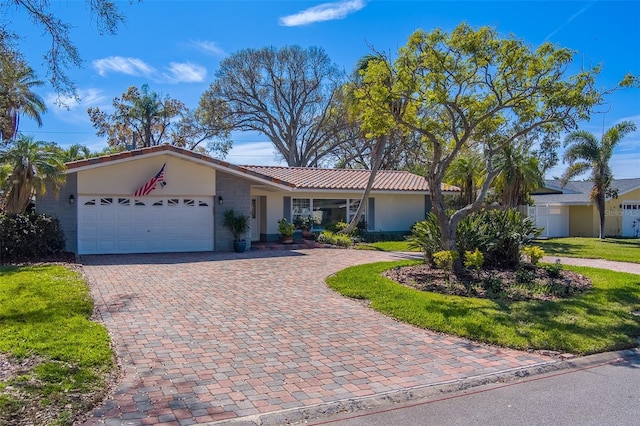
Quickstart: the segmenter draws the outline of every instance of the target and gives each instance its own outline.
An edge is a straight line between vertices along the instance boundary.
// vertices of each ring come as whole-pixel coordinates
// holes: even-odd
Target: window
[[[292,212],[291,216],[293,223],[300,227],[308,224],[310,229],[317,230],[322,230],[333,224],[340,222],[349,222],[355,215],[360,204],[361,199],[312,199],[294,198],[292,201]],[[361,221],[366,221],[366,209],[362,216]]]

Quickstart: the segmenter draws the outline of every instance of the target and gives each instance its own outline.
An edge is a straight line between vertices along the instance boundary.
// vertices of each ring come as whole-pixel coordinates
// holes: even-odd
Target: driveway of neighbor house
[[[351,265],[404,258],[407,254],[349,250],[314,249],[297,251],[248,252],[241,255],[211,253],[156,255],[95,256],[82,259],[98,314],[110,332],[123,369],[123,377],[110,397],[92,413],[86,424],[196,424],[234,418],[256,419],[259,414],[314,407],[319,411],[335,409],[339,401],[360,400],[386,395],[392,398],[410,394],[431,385],[556,362],[552,357],[489,346],[416,328],[393,320],[370,309],[363,302],[344,298],[326,287],[324,278]]]

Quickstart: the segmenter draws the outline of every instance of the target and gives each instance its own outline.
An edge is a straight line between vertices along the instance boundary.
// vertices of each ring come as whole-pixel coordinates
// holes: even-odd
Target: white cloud
[[[164,74],[164,76],[170,83],[180,83],[184,82],[189,83],[197,83],[202,82],[206,78],[207,72],[206,68],[201,66],[189,63],[181,63],[171,62],[168,68],[169,72]]]
[[[201,41],[193,41],[192,44],[198,49],[208,54],[216,56],[226,56],[226,52],[225,52],[218,46],[216,42],[210,41],[205,41],[199,40]]]
[[[99,75],[104,76],[110,72],[122,73],[134,76],[143,76],[148,77],[155,73],[155,69],[140,59],[136,58],[129,58],[117,56],[114,56],[92,61],[93,67],[98,71]]]
[[[70,97],[61,98],[55,93],[49,93],[45,98],[48,111],[50,111],[61,121],[72,124],[76,124],[82,122],[89,123],[87,108],[99,106],[102,109],[104,105],[108,105],[108,100],[101,90],[93,88],[78,90],[78,99]]]
[[[225,160],[233,164],[248,165],[260,165],[264,166],[281,165],[283,160],[278,160],[273,145],[270,141],[265,141],[263,142],[254,142],[234,143],[232,148],[225,158]]]
[[[306,25],[318,22],[341,19],[352,13],[357,12],[366,6],[366,0],[347,0],[343,1],[330,3],[324,3],[310,8],[298,13],[280,18],[279,23],[283,26],[299,26]]]

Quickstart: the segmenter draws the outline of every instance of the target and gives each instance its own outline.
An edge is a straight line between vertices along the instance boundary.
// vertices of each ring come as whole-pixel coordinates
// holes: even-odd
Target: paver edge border
[[[272,425],[297,424],[314,420],[320,421],[324,418],[335,415],[395,408],[402,404],[453,393],[485,385],[502,382],[512,382],[519,379],[572,369],[583,369],[604,364],[608,364],[640,358],[640,348],[594,354],[582,357],[558,359],[522,367],[518,367],[486,374],[385,392],[365,397],[344,399],[332,402],[253,415],[199,424],[193,426],[232,425]]]

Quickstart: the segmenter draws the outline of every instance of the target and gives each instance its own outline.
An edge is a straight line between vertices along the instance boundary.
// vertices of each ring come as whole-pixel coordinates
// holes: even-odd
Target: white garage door
[[[634,237],[636,238],[640,236],[640,201],[632,201],[630,202],[625,202],[622,206],[623,217],[622,220],[622,237]]]
[[[213,199],[209,197],[133,197],[111,196],[80,196],[78,202],[78,254],[148,253],[163,252],[213,251]]]
[[[560,206],[534,206],[529,208],[529,216],[533,217],[537,228],[542,228],[541,238],[565,237],[569,236],[569,216],[568,207]]]

